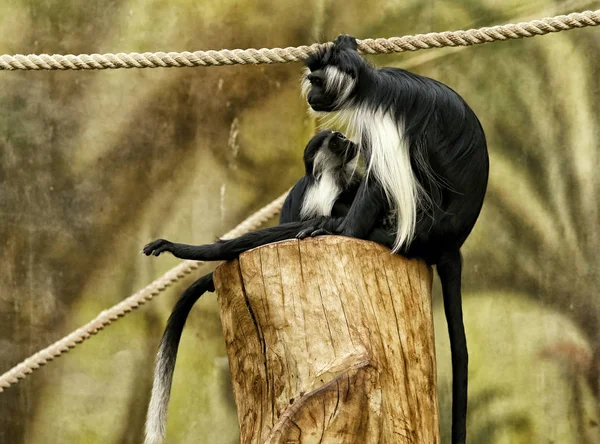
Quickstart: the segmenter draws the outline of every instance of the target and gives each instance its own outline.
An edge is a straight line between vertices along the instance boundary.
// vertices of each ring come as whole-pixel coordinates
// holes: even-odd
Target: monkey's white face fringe
[[[151,396],[145,427],[145,439],[144,444],[162,444],[165,438],[167,414],[170,395],[170,389],[172,381],[172,373],[165,368],[165,359],[162,357],[164,352],[161,341],[161,346],[158,351]]]
[[[311,84],[309,80],[308,81],[308,76],[311,72],[309,68],[305,67],[303,70],[301,81],[301,93],[303,98],[306,99],[308,95],[308,93],[311,87]]]
[[[356,82],[351,76],[341,71],[336,66],[327,66],[325,69],[326,80],[325,85],[325,89],[328,94],[336,94],[335,106],[339,106],[345,103],[355,87]]]
[[[325,93],[337,96],[334,105],[337,106],[344,104],[348,99],[356,85],[356,81],[350,75],[343,72],[334,66],[327,66],[325,69]],[[311,88],[311,84],[307,76],[312,72],[305,66],[301,80],[301,91],[302,97],[306,99]],[[320,113],[315,111],[309,106],[309,111],[317,115]]]
[[[390,114],[380,110],[374,111],[353,106],[329,115],[330,119],[326,122],[324,126],[343,125],[347,127],[352,140],[359,145],[359,151],[364,158],[368,159],[366,177],[372,172],[381,185],[390,205],[394,209],[392,213],[397,225],[396,239],[392,251],[397,252],[401,249],[409,246],[414,237],[416,224],[417,210],[420,204],[420,200],[426,198],[415,176],[411,166],[408,141],[404,135],[403,123],[398,121]]]

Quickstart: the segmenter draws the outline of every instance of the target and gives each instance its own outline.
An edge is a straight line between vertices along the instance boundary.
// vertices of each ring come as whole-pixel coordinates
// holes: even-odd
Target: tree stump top
[[[406,259],[375,243],[337,236],[324,236],[301,241],[293,240],[271,244],[249,251],[217,268],[215,278],[241,431],[241,443],[439,443],[434,339],[431,309],[432,270],[422,261]]]

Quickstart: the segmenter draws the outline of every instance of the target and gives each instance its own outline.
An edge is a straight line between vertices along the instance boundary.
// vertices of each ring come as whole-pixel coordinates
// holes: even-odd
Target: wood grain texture
[[[325,236],[301,241],[293,240],[268,245],[242,254],[239,259],[222,264],[216,271],[215,278],[241,432],[241,444],[254,443],[439,443],[439,429],[433,324],[431,306],[432,270],[421,261],[405,259],[374,243],[336,236]]]

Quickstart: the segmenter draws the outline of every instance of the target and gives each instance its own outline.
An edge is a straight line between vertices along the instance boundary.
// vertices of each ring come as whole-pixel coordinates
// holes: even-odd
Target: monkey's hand
[[[338,218],[334,219],[327,219],[321,222],[307,228],[299,232],[295,237],[299,239],[304,239],[308,237],[314,237],[322,235],[329,235],[338,234],[339,232],[337,228],[339,226],[341,219]]]
[[[144,246],[142,253],[148,256],[152,255],[159,256],[162,252],[171,251],[171,247],[173,246],[173,243],[167,240],[163,239],[158,239]]]
[[[342,49],[357,50],[358,46],[356,38],[352,36],[345,34],[341,34],[335,39],[334,44],[335,49]]]

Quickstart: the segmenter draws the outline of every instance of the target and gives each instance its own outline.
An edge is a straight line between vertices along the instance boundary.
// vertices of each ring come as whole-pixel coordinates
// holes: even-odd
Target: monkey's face
[[[335,109],[336,95],[334,91],[331,91],[331,88],[326,88],[327,78],[325,70],[318,70],[307,75],[305,79],[309,82],[308,91],[306,97],[309,104],[313,110],[325,112],[333,111]]]
[[[356,40],[349,36],[339,36],[333,45],[317,52],[310,56],[306,63],[307,68],[303,80],[303,92],[311,108],[315,111],[328,112],[341,110],[351,102],[351,98],[357,84],[358,73],[364,62],[357,52]]]
[[[355,80],[348,74],[341,71],[337,66],[330,66],[307,73],[306,80],[310,84],[304,88],[308,89],[306,97],[309,104],[314,111],[325,112],[340,110],[350,97],[355,85]]]
[[[355,143],[350,140],[343,134],[337,131],[332,131],[327,141],[327,148],[334,154],[339,157],[343,159],[353,159],[358,153],[358,147]]]
[[[356,157],[358,153],[358,149],[357,144],[346,138],[342,133],[326,129],[321,131],[310,140],[304,151],[304,158],[307,174],[317,175],[326,170],[341,170],[344,165]]]

